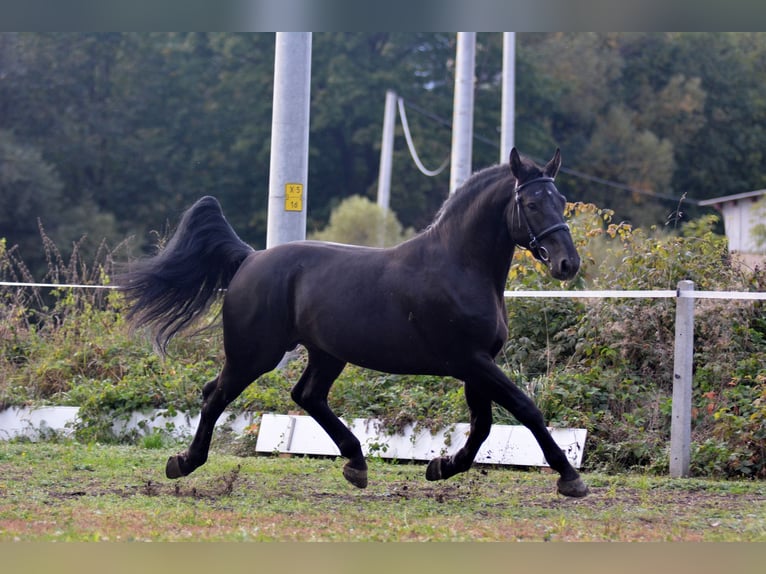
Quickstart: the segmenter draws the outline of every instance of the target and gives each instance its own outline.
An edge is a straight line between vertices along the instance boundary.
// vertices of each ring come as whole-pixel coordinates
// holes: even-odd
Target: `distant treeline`
[[[94,251],[104,238],[111,247],[132,235],[136,249],[145,249],[183,209],[202,194],[216,194],[240,236],[258,247],[265,244],[275,34],[189,33],[1,33],[0,38],[0,232],[33,270],[46,266],[38,225],[66,252],[86,234],[80,251]],[[555,145],[563,149],[564,167],[628,187],[619,188],[563,172],[559,186],[569,199],[593,202],[638,225],[661,223],[680,210],[689,218],[701,213],[689,200],[679,203],[656,196],[706,198],[762,188],[765,179],[766,35],[755,33],[520,33],[516,35],[516,145],[532,157],[547,157]],[[314,33],[313,37],[308,201],[309,233],[325,227],[332,209],[349,195],[375,196],[385,93],[390,88],[406,99],[415,144],[426,165],[438,166],[449,154],[456,37],[454,33]],[[500,33],[482,33],[477,36],[474,169],[498,162],[498,155],[502,53]],[[424,228],[447,195],[449,169],[433,179],[421,176],[410,159],[398,123],[391,205],[404,227]]]

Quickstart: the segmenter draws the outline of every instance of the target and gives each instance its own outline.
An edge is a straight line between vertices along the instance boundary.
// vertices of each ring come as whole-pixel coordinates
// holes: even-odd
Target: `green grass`
[[[766,483],[751,481],[722,481],[703,479],[668,479],[645,475],[585,475],[593,494],[582,500],[565,499],[555,493],[555,476],[546,472],[475,466],[469,473],[435,484],[425,480],[423,464],[394,464],[374,459],[370,461],[370,486],[365,490],[355,489],[341,477],[342,459],[274,456],[240,457],[213,451],[207,464],[190,476],[175,482],[164,478],[164,460],[176,447],[86,445],[73,442],[43,443],[0,443],[0,541],[410,541],[560,541],[766,541]]]

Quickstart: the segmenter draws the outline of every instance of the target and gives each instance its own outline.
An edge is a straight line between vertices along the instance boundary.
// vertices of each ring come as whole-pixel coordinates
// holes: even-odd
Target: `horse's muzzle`
[[[576,255],[573,257],[563,257],[558,259],[552,260],[548,262],[551,275],[556,279],[561,280],[568,280],[573,278],[579,270],[580,264],[580,257]]]

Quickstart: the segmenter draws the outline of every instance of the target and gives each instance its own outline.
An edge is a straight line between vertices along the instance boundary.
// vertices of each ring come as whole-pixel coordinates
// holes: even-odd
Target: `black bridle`
[[[535,234],[530,225],[522,204],[520,196],[520,191],[524,188],[534,183],[553,183],[555,178],[542,176],[532,179],[515,188],[515,201],[520,217],[527,229],[528,235],[530,240],[527,248],[531,251],[534,256],[544,262],[548,262],[550,258],[547,249],[539,243],[544,238],[560,230],[569,230],[569,226],[564,222],[557,223],[546,228],[539,233]]]

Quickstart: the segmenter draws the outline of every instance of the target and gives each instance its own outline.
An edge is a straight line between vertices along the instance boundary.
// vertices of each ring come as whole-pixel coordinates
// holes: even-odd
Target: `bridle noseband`
[[[535,234],[530,225],[527,217],[522,205],[519,192],[526,187],[534,183],[553,183],[555,178],[543,176],[529,180],[521,185],[517,185],[515,189],[515,201],[520,217],[527,229],[530,241],[527,248],[539,259],[544,262],[548,262],[550,258],[546,248],[538,243],[544,238],[560,230],[569,230],[569,225],[563,222],[552,225],[546,228],[537,234]]]

